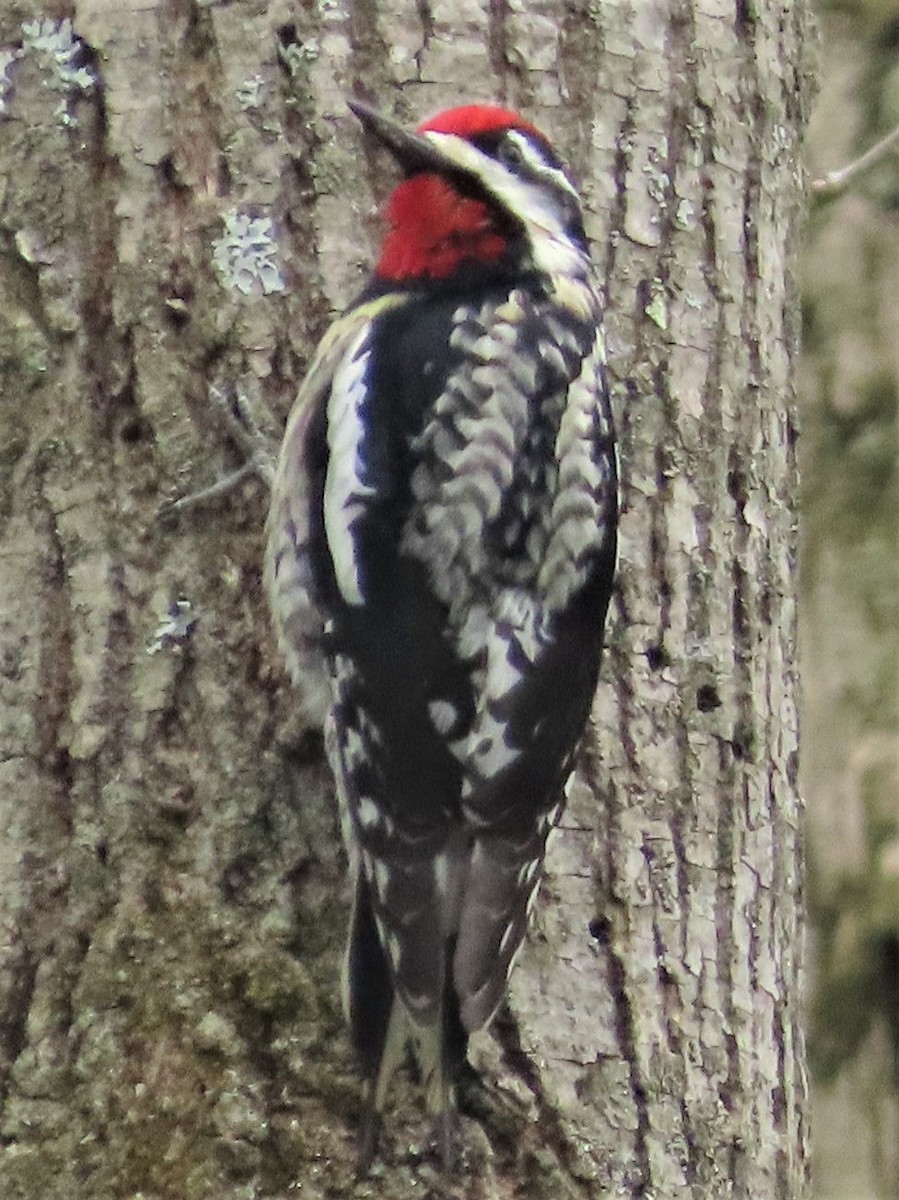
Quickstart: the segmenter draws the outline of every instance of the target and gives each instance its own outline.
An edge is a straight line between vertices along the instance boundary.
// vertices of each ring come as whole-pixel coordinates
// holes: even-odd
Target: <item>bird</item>
[[[353,897],[340,991],[365,1088],[358,1163],[363,1174],[376,1156],[389,1086],[397,1067],[413,1053],[444,1161],[451,1161],[458,1122],[456,1089],[470,1034],[488,1025],[505,999],[509,972],[522,945],[543,871],[547,835],[558,822],[597,681],[616,562],[618,483],[599,284],[590,256],[579,195],[561,158],[533,123],[507,108],[479,103],[450,108],[410,129],[357,98],[347,102],[368,136],[388,151],[401,175],[386,203],[384,238],[370,280],[323,337],[293,405],[279,453],[267,526],[265,580],[278,644],[308,710],[321,720],[337,797]]]

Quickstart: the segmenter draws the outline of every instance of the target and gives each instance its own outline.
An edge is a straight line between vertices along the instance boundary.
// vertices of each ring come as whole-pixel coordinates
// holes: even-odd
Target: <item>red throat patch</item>
[[[422,278],[448,279],[465,259],[492,263],[502,257],[507,247],[506,240],[497,228],[487,204],[462,195],[437,174],[420,174],[406,180],[395,189],[388,203],[386,214],[390,228],[375,272],[379,278],[392,281]]]

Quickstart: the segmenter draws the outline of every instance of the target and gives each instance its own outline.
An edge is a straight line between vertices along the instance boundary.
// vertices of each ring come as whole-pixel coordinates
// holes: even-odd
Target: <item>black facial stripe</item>
[[[490,132],[471,139],[473,144],[487,154],[494,158],[498,158],[500,145],[507,139],[509,134],[513,132],[525,141],[535,152],[541,163],[547,166],[564,172],[564,165],[545,139],[528,131],[514,128]],[[522,164],[527,168],[528,164]]]

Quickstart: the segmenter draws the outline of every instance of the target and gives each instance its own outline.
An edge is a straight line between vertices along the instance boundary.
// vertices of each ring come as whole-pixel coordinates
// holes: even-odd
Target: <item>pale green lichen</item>
[[[663,141],[659,147],[650,149],[648,161],[643,165],[643,173],[646,180],[646,190],[649,197],[663,209],[667,206],[669,179],[667,171],[658,165],[667,154],[667,143]]]
[[[340,2],[340,0],[318,0],[317,7],[318,15],[321,20],[325,22],[344,22],[349,20],[349,15],[347,10]]]
[[[17,50],[0,49],[0,115],[7,113],[7,106],[12,93],[13,85],[12,80],[9,76],[9,70],[18,59],[21,53]]]
[[[262,100],[264,81],[259,74],[247,79],[237,88],[236,95],[238,102],[244,111],[254,110],[260,107]]]
[[[70,103],[75,96],[90,94],[96,83],[96,77],[86,61],[87,57],[84,42],[74,34],[71,18],[56,20],[42,18],[23,23],[23,47],[21,53],[31,51],[40,55],[48,69],[48,85],[64,93],[56,109],[55,116],[62,126],[73,127],[78,123],[70,109]]]
[[[291,78],[295,78],[305,73],[309,63],[314,62],[320,55],[320,42],[314,37],[300,43],[290,42],[279,44],[278,51],[279,57],[286,68]]]
[[[649,285],[649,298],[644,308],[646,315],[663,331],[668,328],[668,305],[663,284],[657,279],[652,279]]]
[[[223,215],[224,235],[213,243],[213,264],[220,278],[225,285],[247,295],[261,293],[265,295],[285,290],[285,282],[276,261],[277,246],[271,217],[253,217],[237,212],[230,212]]]
[[[695,210],[691,201],[686,198],[680,198],[676,209],[674,221],[675,225],[680,229],[685,230],[689,230],[695,227],[696,223],[696,217]]]
[[[92,88],[95,81],[91,72],[82,62],[84,46],[81,40],[74,35],[71,19],[67,18],[59,21],[40,19],[23,24],[24,48],[38,51],[46,54],[53,64],[55,73],[60,83],[67,87],[88,91]]]

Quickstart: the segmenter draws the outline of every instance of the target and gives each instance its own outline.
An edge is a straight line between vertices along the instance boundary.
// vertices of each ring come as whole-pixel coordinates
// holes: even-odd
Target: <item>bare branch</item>
[[[894,129],[857,159],[842,168],[833,171],[813,181],[811,187],[814,194],[821,196],[834,196],[844,191],[855,178],[883,158],[892,147],[899,142],[899,124]]]

